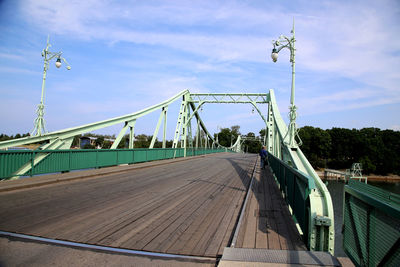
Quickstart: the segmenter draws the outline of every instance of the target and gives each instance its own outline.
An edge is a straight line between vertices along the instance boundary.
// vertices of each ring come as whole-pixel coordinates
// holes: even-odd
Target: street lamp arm
[[[60,57],[64,62],[67,66],[66,68],[69,70],[71,69],[71,66],[70,65],[64,57]]]
[[[53,53],[55,52],[49,52],[48,50],[47,54],[50,56],[47,58],[47,61],[51,61],[53,58],[57,57],[61,57],[62,53],[63,52],[59,52]]]
[[[279,53],[283,48],[286,48],[290,50],[291,56],[291,61],[292,59],[295,51],[294,46],[295,39],[294,36],[291,38],[281,35],[277,41],[274,40],[272,41],[275,53]]]

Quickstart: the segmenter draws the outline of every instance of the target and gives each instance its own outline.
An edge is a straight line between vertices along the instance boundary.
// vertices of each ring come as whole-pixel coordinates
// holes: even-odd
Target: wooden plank
[[[216,226],[220,223],[222,215],[224,214],[223,210],[226,210],[222,208],[228,204],[229,196],[224,189],[218,193],[216,197],[220,198],[215,202],[215,206],[205,214],[200,222],[194,230],[194,226],[187,232],[190,236],[181,249],[182,253],[186,254],[197,255],[203,255],[202,247],[207,240],[214,234]],[[224,182],[226,183],[232,179],[228,176]]]
[[[223,249],[224,247],[228,246],[229,239],[233,236],[233,227],[238,218],[241,205],[240,205],[244,200],[249,182],[249,171],[248,168],[244,174],[244,178],[237,179],[235,187],[238,189],[231,189],[232,198],[229,203],[233,203],[227,211],[219,228],[216,234],[205,252],[205,255],[210,255],[216,251],[217,251],[217,254],[222,255]],[[228,225],[228,227],[225,226]]]
[[[204,256],[216,256],[218,253],[222,244],[223,239],[226,233],[227,226],[232,219],[232,214],[235,209],[235,205],[230,205],[227,209],[225,204],[225,212],[219,224],[218,223],[214,234],[211,238],[207,243],[208,244],[203,246],[200,250]],[[245,190],[243,183],[239,180],[239,176],[233,184],[232,183],[232,188],[226,188],[227,194],[229,197],[228,203],[233,203],[237,197],[239,195],[236,190],[232,189],[233,188],[240,187],[240,182]]]
[[[192,242],[192,244],[194,244],[193,240],[198,240],[195,238],[199,238],[199,233],[201,233],[200,227],[204,227],[203,223],[209,215],[208,213],[204,213],[196,219],[190,227],[188,227],[185,231],[177,240],[168,250],[169,253],[177,253],[185,248],[188,250],[188,243]],[[235,177],[235,172],[234,172],[228,176],[228,180],[232,179],[232,177]],[[229,188],[230,184],[225,187]],[[226,206],[229,203],[225,203]],[[215,206],[213,209],[217,209]],[[229,177],[230,175],[231,177],[230,179]]]
[[[265,197],[265,183],[266,185],[265,178],[262,174],[263,170],[259,169],[258,169],[256,173],[256,177],[258,182],[258,187],[256,191],[256,196],[258,201],[259,207],[259,208],[256,212],[257,217],[256,234],[256,243],[255,247],[258,248],[262,248],[266,249],[268,246],[268,241],[267,226],[266,228],[267,222],[266,216],[267,214],[265,212],[266,208]]]
[[[186,253],[197,255],[217,255],[229,240],[249,181],[249,176],[256,157],[237,154],[226,154],[189,161],[174,163],[172,168],[167,165],[150,167],[129,172],[115,174],[104,177],[89,179],[5,193],[0,193],[0,230],[13,229],[17,232],[80,242],[165,252]],[[15,200],[13,204],[2,202]]]
[[[277,185],[272,176],[267,174],[269,174],[268,169],[263,171],[263,176],[266,182],[265,192],[264,196],[266,205],[266,211],[265,209],[266,217],[266,225],[268,236],[268,249],[281,249],[281,245],[278,228],[276,222],[276,212],[280,210],[281,206],[279,205],[281,196]]]
[[[307,249],[303,243],[289,212],[288,208],[269,169],[266,169],[256,173],[255,181],[253,183],[253,188],[249,206],[249,211],[246,216],[239,233],[239,238],[236,247],[251,248],[259,248],[292,250],[297,249],[302,250]]]
[[[257,219],[254,213],[258,208],[258,206],[254,191],[255,185],[254,187],[254,182],[253,180],[253,185],[251,191],[249,210],[248,216],[246,224],[246,228],[244,230],[244,235],[242,247],[245,248],[253,248],[255,247],[256,237],[256,221]]]
[[[211,200],[210,196],[214,195],[218,190],[214,185],[209,183],[205,189],[199,191],[197,195],[190,193],[191,200],[187,202],[182,206],[177,206],[174,213],[167,219],[162,218],[164,221],[158,226],[153,225],[152,227],[148,227],[148,232],[143,231],[144,238],[139,241],[138,247],[144,246],[142,248],[146,250],[157,251],[156,248],[173,232],[192,214],[203,205],[207,205],[207,201]],[[166,249],[160,246],[159,250],[164,250]]]
[[[240,214],[239,213],[240,211],[246,195],[247,190],[249,186],[251,179],[250,175],[251,177],[253,167],[253,163],[252,162],[247,170],[247,179],[243,180],[242,181],[243,189],[242,193],[238,194],[235,195],[237,195],[236,199],[232,202],[236,205],[233,205],[234,208],[232,214],[230,215],[231,217],[227,230],[226,230],[218,251],[218,255],[222,255],[224,247],[228,246],[231,244],[229,242],[233,236],[234,232],[234,228]]]

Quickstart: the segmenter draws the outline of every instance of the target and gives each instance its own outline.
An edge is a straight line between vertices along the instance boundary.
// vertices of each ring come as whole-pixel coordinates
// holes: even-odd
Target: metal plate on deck
[[[341,266],[337,259],[327,252],[313,251],[268,250],[264,249],[235,248],[226,247],[224,250],[221,261],[229,261],[252,262],[274,263],[287,264],[312,265],[335,266]]]

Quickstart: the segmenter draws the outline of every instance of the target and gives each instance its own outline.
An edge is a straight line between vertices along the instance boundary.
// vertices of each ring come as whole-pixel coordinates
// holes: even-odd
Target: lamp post
[[[295,46],[295,30],[294,21],[293,19],[292,37],[288,37],[281,35],[276,41],[274,40],[272,41],[273,47],[271,55],[273,62],[276,62],[278,58],[278,53],[284,48],[290,49],[290,60],[292,68],[292,75],[291,94],[289,112],[289,117],[290,121],[289,123],[288,132],[285,137],[289,134],[289,141],[284,143],[289,145],[292,149],[298,145],[295,140],[295,136],[298,135],[297,132],[296,119],[297,115],[296,111],[297,107],[295,105]]]
[[[31,133],[31,136],[39,136],[46,133],[45,122],[44,118],[45,88],[45,83],[46,79],[47,71],[49,67],[49,63],[52,59],[57,58],[55,63],[55,67],[60,68],[63,60],[67,66],[67,70],[70,70],[71,68],[67,61],[62,56],[62,52],[52,52],[48,49],[52,46],[49,42],[49,37],[48,35],[46,48],[42,52],[42,57],[44,57],[44,67],[42,84],[41,99],[40,103],[38,106],[36,113],[37,113],[37,117],[34,122],[34,128]]]

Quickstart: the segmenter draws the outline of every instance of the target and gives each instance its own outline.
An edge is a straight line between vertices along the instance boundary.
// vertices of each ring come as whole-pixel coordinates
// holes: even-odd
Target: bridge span
[[[276,250],[308,250],[302,241],[279,190],[269,170],[260,170],[256,155],[233,153],[220,153],[205,156],[123,166],[102,169],[101,176],[94,170],[57,175],[54,183],[49,184],[47,176],[3,182],[0,186],[0,229],[4,232],[16,233],[32,236],[116,248],[210,258],[215,260],[223,254],[224,248],[230,246],[236,229],[238,220],[252,176],[254,177],[243,218],[241,222],[235,248],[260,248]]]

